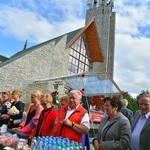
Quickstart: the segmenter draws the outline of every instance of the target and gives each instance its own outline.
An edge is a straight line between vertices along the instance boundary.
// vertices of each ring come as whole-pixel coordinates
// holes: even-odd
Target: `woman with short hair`
[[[99,126],[98,131],[93,141],[93,145],[95,150],[125,150],[129,149],[131,133],[131,128],[129,120],[123,115],[120,111],[122,107],[122,104],[119,98],[119,97],[114,96],[112,97],[108,97],[104,98],[104,110],[105,110],[107,114],[106,118],[105,116]]]
[[[57,110],[52,106],[53,100],[52,96],[49,94],[44,94],[42,97],[41,101],[41,105],[42,105],[44,109],[43,110],[41,113],[38,124],[36,130],[36,136],[48,136],[52,135],[53,128],[54,126],[55,120],[58,114]]]

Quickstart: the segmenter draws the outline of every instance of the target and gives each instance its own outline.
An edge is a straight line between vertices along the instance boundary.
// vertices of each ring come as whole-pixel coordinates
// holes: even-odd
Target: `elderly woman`
[[[45,94],[42,96],[41,103],[44,109],[43,110],[41,113],[37,127],[36,132],[36,136],[48,136],[52,135],[52,131],[54,126],[55,120],[58,114],[57,110],[52,106],[53,100],[52,96],[49,94]]]
[[[131,128],[129,120],[120,112],[120,110],[122,106],[122,104],[119,98],[114,96],[112,97],[108,97],[104,98],[104,110],[106,110],[107,116],[103,118],[102,122],[101,122],[97,133],[93,141],[93,145],[95,150],[125,150],[129,149],[131,132]]]

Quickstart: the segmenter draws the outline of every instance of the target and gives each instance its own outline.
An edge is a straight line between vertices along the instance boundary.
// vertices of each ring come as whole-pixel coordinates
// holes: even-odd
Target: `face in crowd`
[[[22,94],[23,93],[19,90],[14,90],[12,93],[12,99],[15,101],[19,100]]]
[[[122,107],[122,104],[119,98],[120,97],[116,97],[115,96],[111,97],[108,97],[104,98],[104,104],[103,108],[106,112],[108,116],[114,116],[119,112]]]
[[[82,97],[82,93],[81,95],[80,91],[76,90],[72,90],[69,94],[69,99],[68,104],[70,109],[73,109],[77,107],[80,103]]]
[[[11,94],[8,90],[8,92],[2,92],[2,101],[5,102],[10,100],[11,98]]]
[[[51,107],[53,102],[53,99],[51,95],[49,94],[44,94],[41,99],[41,104],[45,110]]]
[[[41,91],[37,90],[36,90],[32,92],[31,95],[31,102],[35,104],[40,103],[42,95],[43,95]]]
[[[148,94],[146,95],[144,95],[140,98],[139,103],[139,107],[141,111],[141,114],[144,115],[149,112],[150,112],[150,95]]]

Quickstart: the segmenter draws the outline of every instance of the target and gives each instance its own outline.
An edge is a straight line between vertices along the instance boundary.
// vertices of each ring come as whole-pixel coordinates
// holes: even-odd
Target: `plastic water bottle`
[[[38,141],[37,146],[37,148],[35,149],[39,150],[43,150],[43,142],[42,141]]]
[[[30,149],[32,150],[36,150],[37,144],[37,142],[36,137],[33,137],[31,143]]]
[[[82,143],[79,143],[79,150],[82,150]]]

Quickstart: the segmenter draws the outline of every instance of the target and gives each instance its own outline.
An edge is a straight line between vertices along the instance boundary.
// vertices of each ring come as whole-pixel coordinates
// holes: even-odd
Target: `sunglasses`
[[[41,103],[42,106],[46,106],[48,104],[46,103]]]

